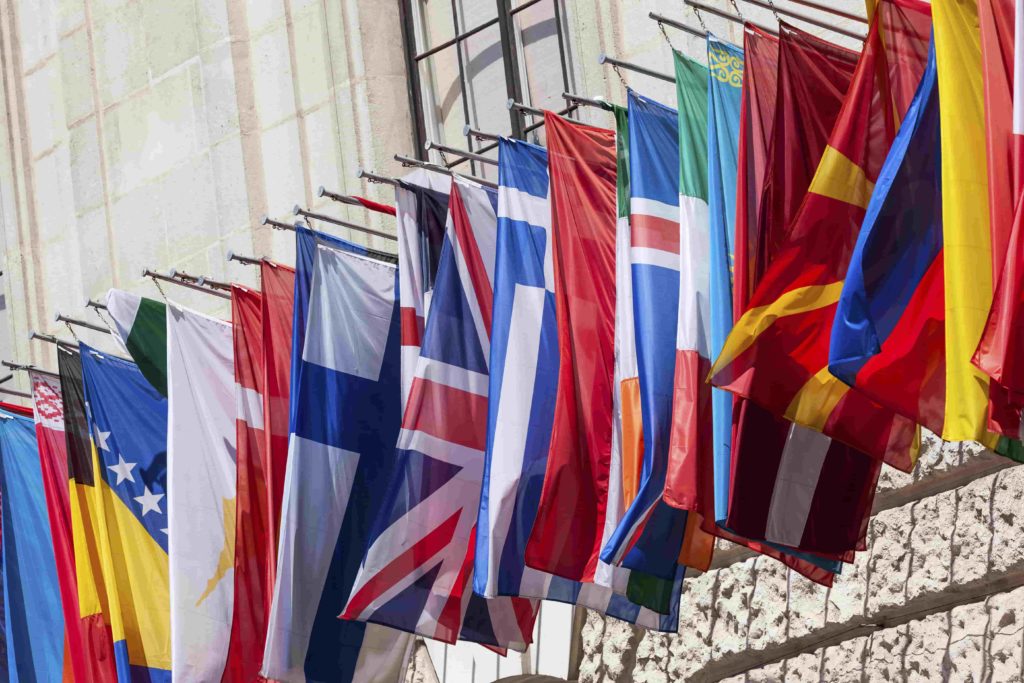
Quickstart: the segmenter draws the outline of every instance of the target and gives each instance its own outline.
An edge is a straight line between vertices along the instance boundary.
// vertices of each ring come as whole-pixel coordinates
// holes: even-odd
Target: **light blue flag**
[[[744,55],[741,49],[709,35],[707,45],[709,70],[708,163],[710,241],[711,359],[717,358],[733,325],[733,274],[736,206],[736,186],[741,95],[744,69]],[[733,401],[730,392],[715,388],[712,392],[715,517],[720,523],[727,517],[730,475],[732,415]]]

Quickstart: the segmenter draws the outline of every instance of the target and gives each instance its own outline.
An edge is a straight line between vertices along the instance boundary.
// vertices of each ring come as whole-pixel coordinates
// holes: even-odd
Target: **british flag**
[[[384,493],[384,503],[369,541],[367,552],[342,617],[386,625],[450,643],[460,639],[500,648],[523,650],[531,640],[537,603],[519,598],[485,599],[471,592],[478,502],[481,490],[487,425],[489,355],[495,256],[497,193],[461,178],[453,183],[446,231],[418,359],[395,455],[398,460],[396,474]]]

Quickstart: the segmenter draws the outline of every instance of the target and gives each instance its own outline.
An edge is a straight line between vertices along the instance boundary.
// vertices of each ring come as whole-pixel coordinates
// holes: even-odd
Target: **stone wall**
[[[828,589],[812,583],[773,560],[731,547],[721,547],[712,570],[684,581],[679,635],[652,634],[590,612],[582,633],[581,681],[815,681],[907,680],[1024,681],[1024,468],[972,444],[942,444],[933,438],[912,475],[884,468],[868,534],[868,546]]]

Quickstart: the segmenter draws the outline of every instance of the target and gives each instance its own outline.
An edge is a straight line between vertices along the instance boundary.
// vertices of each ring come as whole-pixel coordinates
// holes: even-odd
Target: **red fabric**
[[[271,536],[268,562],[271,586],[275,575],[276,557],[284,483],[288,452],[289,407],[295,272],[293,268],[264,261],[261,266],[261,279],[263,290],[262,313],[262,335],[264,366],[263,396],[264,404],[265,471],[268,475],[269,525]]]
[[[33,416],[33,409],[31,408],[0,401],[0,409],[22,416],[32,418]]]
[[[875,181],[895,133],[895,122],[902,118],[914,91],[905,84],[921,79],[927,54],[931,25],[928,5],[921,3],[887,1],[880,3],[845,103],[829,139],[829,145],[860,168],[868,180]],[[829,340],[835,308],[835,304],[773,320],[754,340],[750,346],[714,375],[714,384],[757,402],[775,414],[783,415],[803,387],[827,365]],[[864,214],[862,207],[822,194],[808,192],[788,230],[784,245],[778,250],[749,303],[748,309],[769,305],[784,294],[803,287],[816,288],[835,285],[843,280]],[[902,438],[897,431],[915,432],[914,423],[851,392],[855,395],[844,400],[843,430],[835,420],[825,423],[825,434],[844,438],[849,445],[905,470],[910,463],[909,453],[889,451],[887,445],[913,442],[913,438]],[[859,422],[882,426],[873,431],[856,427]]]
[[[779,36],[779,67],[775,116],[768,156],[762,200],[765,206],[759,216],[760,228],[757,232],[759,241],[754,268],[758,281],[788,238],[788,229],[805,195],[820,161],[852,80],[859,54],[828,42],[781,22]]]
[[[377,202],[373,200],[359,196],[354,196],[354,198],[360,202],[365,208],[378,212],[392,215],[396,215],[396,207]]]
[[[549,455],[536,519],[526,549],[526,565],[573,580],[592,581],[601,546],[608,492],[612,429],[612,400],[614,345],[616,202],[615,132],[571,122],[549,112],[545,113],[545,128],[548,142],[554,275],[560,363]]]
[[[117,678],[109,627],[104,626],[102,619],[80,619],[69,493],[69,480],[63,410],[59,379],[34,373],[31,377],[34,410],[0,404],[5,410],[34,416],[44,489],[50,526],[65,625],[65,677],[69,670],[77,681],[115,682]]]
[[[760,248],[759,234],[761,206],[768,169],[777,100],[777,92],[779,61],[779,41],[776,37],[746,23],[744,34],[744,52],[745,58],[739,133],[734,271],[734,319],[738,319],[745,310],[759,278],[755,272]]]
[[[1015,22],[1014,0],[979,0],[978,5],[985,93],[986,130],[989,179],[989,198],[994,280],[996,287],[986,327],[974,357],[975,365],[990,376],[990,428],[1008,436],[1019,438],[1021,407],[1024,403],[1024,364],[1020,360],[1023,341],[1019,330],[1024,321],[1024,222],[1024,207],[1020,206],[1024,184],[1024,136],[1014,135],[1012,130]]]
[[[232,627],[222,681],[242,683],[259,679],[260,659],[252,654],[263,650],[273,586],[268,580],[272,574],[267,567],[270,548],[268,497],[266,492],[265,449],[262,396],[264,368],[262,343],[262,295],[256,291],[234,285],[231,293],[234,366],[238,412],[236,416],[236,521],[234,571],[234,601]],[[259,403],[247,400],[246,393],[258,395]]]

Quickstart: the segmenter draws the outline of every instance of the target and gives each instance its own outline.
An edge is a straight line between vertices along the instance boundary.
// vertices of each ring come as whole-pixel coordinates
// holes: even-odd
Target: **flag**
[[[236,405],[231,324],[171,303],[167,308],[168,398],[167,485],[175,493],[167,502],[170,544],[170,581],[172,648],[175,675],[190,680],[216,680],[223,676],[232,627],[236,522]],[[258,395],[250,400],[250,405],[258,405]]]
[[[742,50],[709,34],[707,39],[708,69],[708,161],[710,354],[712,359],[719,353],[733,322],[733,293],[732,280],[735,246],[738,150],[742,85],[744,74],[744,54]],[[716,388],[711,390],[712,417],[713,491],[714,504],[708,508],[713,514],[703,520],[705,528],[713,531],[716,521],[725,519],[728,507],[733,400],[731,394]],[[674,492],[670,486],[666,491],[666,501],[672,504]]]
[[[675,575],[687,522],[687,514],[666,505],[661,497],[665,486],[672,407],[672,369],[675,365],[676,319],[663,313],[677,308],[679,291],[679,115],[675,110],[630,91],[628,95],[630,215],[630,253],[633,307],[643,427],[643,469],[638,491],[602,552],[601,560],[669,579]]]
[[[93,661],[99,673],[93,681],[117,681],[110,605],[104,583],[103,566],[104,561],[100,546],[103,517],[102,487],[97,485],[89,427],[87,420],[81,361],[78,353],[59,349],[57,355],[60,385],[61,407],[64,421],[68,476],[68,495],[72,535],[72,547],[77,586],[78,611],[76,615],[80,622],[84,648],[92,653]]]
[[[487,445],[474,560],[474,591],[486,597],[513,596],[548,599],[585,606],[626,621],[661,631],[676,631],[680,587],[663,581],[644,606],[614,593],[615,574],[624,575],[619,582],[633,598],[646,587],[638,573],[630,582],[628,569],[604,567],[608,585],[582,584],[526,567],[525,546],[534,521],[547,457],[558,356],[552,274],[549,252],[550,209],[548,199],[547,150],[525,142],[504,138],[499,141],[499,180],[496,253],[490,361]]]
[[[405,177],[396,187],[396,207],[402,326],[402,384],[403,408],[407,401],[416,366],[424,328],[426,311],[443,241],[448,209],[448,197],[451,182],[450,178],[419,168]]]
[[[91,424],[93,461],[92,474],[95,485],[90,492],[103,515],[99,521],[99,548],[104,589],[109,610],[118,680],[165,682],[171,679],[170,597],[168,572],[167,401],[148,381],[134,363],[101,354],[85,344],[79,345],[86,404]]]
[[[614,132],[570,122],[547,111],[544,121],[548,141],[552,231],[552,259],[559,351],[559,370],[550,447],[537,515],[526,549],[527,566],[574,580],[593,580],[603,537],[607,503],[613,418],[612,403],[614,356],[616,169]]]
[[[975,349],[966,341],[972,330],[979,332],[986,283],[991,296],[991,253],[985,156],[977,153],[983,144],[981,62],[976,10],[965,10],[956,5],[935,3],[935,66],[929,66],[875,188],[833,326],[830,366],[835,376],[948,439],[972,439],[994,447],[996,440],[987,430],[988,395],[982,374],[968,362]],[[972,284],[967,286],[965,268],[969,269]]]
[[[483,599],[470,591],[475,547],[476,513],[480,498],[487,425],[487,393],[495,250],[497,192],[460,179],[452,184],[449,222],[439,262],[417,367],[397,444],[394,473],[383,493],[384,500],[343,617],[383,624],[450,643],[463,639],[495,647],[523,650],[530,641],[537,606],[519,598]]]
[[[261,312],[263,375],[264,448],[267,503],[268,556],[266,560],[268,586],[272,586],[281,515],[281,509],[288,452],[290,379],[292,346],[292,330],[294,314],[295,268],[263,260],[261,264],[262,301]],[[269,596],[265,606],[269,610]]]
[[[735,237],[733,319],[739,318],[745,310],[761,275],[757,270],[760,245],[760,216],[772,147],[772,135],[776,113],[779,63],[779,38],[747,22],[744,26],[744,64],[737,160],[737,199]]]
[[[115,323],[115,329],[120,340],[147,380],[163,395],[167,395],[167,364],[166,345],[167,341],[166,318],[166,306],[161,302],[118,289],[112,289],[108,291],[106,302],[108,312]]]
[[[51,681],[72,680],[65,669],[65,633],[57,569],[51,536],[44,485],[33,420],[2,409],[0,413],[0,498],[2,509],[4,617],[8,675],[12,681]]]
[[[110,633],[95,621],[89,622],[80,619],[71,507],[69,496],[69,473],[63,402],[59,376],[41,372],[32,372],[29,377],[32,387],[33,407],[43,486],[59,585],[66,639],[65,678],[69,667],[75,680],[90,681],[116,681]],[[65,355],[67,351],[59,350],[59,355]]]
[[[1024,377],[1012,349],[1020,348],[1017,332],[1024,270],[1021,252],[1024,241],[1024,214],[1020,200],[1024,186],[1024,82],[1019,76],[1024,68],[1024,6],[1011,0],[982,0],[978,5],[984,81],[990,217],[995,290],[984,332],[973,359],[974,364],[990,378],[990,405],[989,428],[1018,440],[1021,434],[1021,407],[1024,402]],[[997,451],[1006,452],[1005,444],[999,444]],[[1019,450],[1008,453],[1020,459]]]
[[[399,335],[396,267],[365,258],[366,248],[300,227],[296,232],[295,318],[292,349],[299,362],[293,364],[291,393],[293,428],[286,473],[274,591],[261,675],[282,682],[338,680],[396,681],[411,650],[412,639],[388,629],[338,619],[359,566],[369,529],[380,503],[379,489],[390,472],[389,457],[398,433],[400,401]]]
[[[222,681],[251,681],[258,677],[261,658],[252,656],[253,651],[262,652],[266,634],[266,618],[272,593],[270,554],[275,550],[270,529],[270,502],[265,414],[263,342],[261,338],[263,297],[260,292],[238,285],[231,285],[233,367],[235,408],[236,480],[233,574],[234,594],[230,636]]]
[[[920,445],[919,432],[911,421],[884,408],[838,381],[828,371],[828,339],[842,282],[869,195],[895,132],[892,124],[906,112],[910,97],[905,88],[907,78],[920,79],[930,23],[927,4],[914,2],[882,2],[877,10],[849,92],[808,192],[789,229],[785,246],[780,249],[761,281],[746,312],[737,321],[712,369],[713,382],[794,421],[907,471],[913,464]]]
[[[615,364],[613,392],[614,430],[611,455],[608,505],[609,517],[616,516],[616,524],[611,527],[614,532],[618,519],[635,498],[640,485],[643,451],[643,428],[633,309],[630,214],[629,147],[629,121],[627,108],[614,104],[612,109],[616,122],[617,204],[616,245]]]

